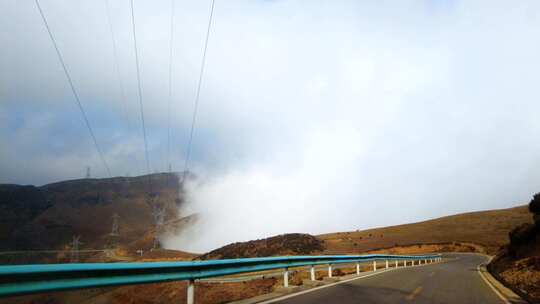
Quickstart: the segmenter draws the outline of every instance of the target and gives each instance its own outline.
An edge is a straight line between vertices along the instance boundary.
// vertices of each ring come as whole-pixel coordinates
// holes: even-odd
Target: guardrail
[[[373,262],[373,270],[377,270],[377,261],[385,261],[385,267],[389,268],[389,262],[394,261],[395,267],[399,267],[399,262],[403,261],[403,266],[407,266],[410,261],[413,266],[416,262],[426,264],[441,260],[441,255],[380,255],[344,255],[322,256],[297,256],[229,259],[204,261],[172,262],[118,263],[49,264],[0,266],[0,297],[55,291],[112,286],[163,282],[184,280],[188,280],[187,297],[187,304],[194,304],[194,280],[198,279],[284,268],[284,286],[288,288],[288,280],[289,268],[310,266],[311,280],[315,280],[315,265],[328,265],[328,276],[332,277],[332,264],[356,263],[357,274],[360,274],[360,263]]]

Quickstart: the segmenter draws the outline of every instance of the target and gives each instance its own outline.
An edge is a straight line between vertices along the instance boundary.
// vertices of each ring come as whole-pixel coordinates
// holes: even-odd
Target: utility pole
[[[91,169],[88,165],[86,168],[86,179],[92,178],[91,177]]]

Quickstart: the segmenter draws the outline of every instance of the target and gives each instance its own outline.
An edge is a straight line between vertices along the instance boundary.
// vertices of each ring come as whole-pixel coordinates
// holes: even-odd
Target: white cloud
[[[202,180],[191,188],[191,209],[207,214],[192,242],[185,243],[186,238],[170,240],[171,246],[201,250],[231,241],[294,231],[317,232],[361,228],[406,222],[455,212],[509,206],[526,200],[539,187],[537,135],[540,131],[538,91],[540,8],[536,1],[513,3],[502,1],[433,1],[384,4],[353,1],[217,1],[194,143],[192,166]],[[10,114],[0,133],[2,141],[13,143],[1,151],[1,180],[40,183],[84,173],[85,165],[99,166],[51,46],[33,3],[11,0],[0,3],[0,25],[11,30],[0,32],[0,56],[3,108]],[[103,4],[90,0],[78,5],[66,0],[42,1],[97,135],[115,174],[141,174],[143,155],[135,82],[135,73],[128,2],[112,1],[112,13],[119,46],[121,77],[126,90],[129,123],[123,116]],[[152,168],[166,169],[168,41],[170,1],[136,1],[142,78]],[[173,166],[181,171],[209,7],[205,1],[178,1],[176,7],[172,118]],[[56,114],[46,125],[37,125],[36,119],[45,108]],[[71,147],[60,152],[42,143]]]

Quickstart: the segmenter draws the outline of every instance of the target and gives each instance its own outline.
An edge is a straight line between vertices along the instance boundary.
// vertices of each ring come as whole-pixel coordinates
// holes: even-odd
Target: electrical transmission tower
[[[113,217],[112,215],[113,222],[112,220],[112,225],[111,236],[119,236],[119,220],[120,216],[116,213],[114,213]]]
[[[71,263],[75,263],[79,262],[79,245],[83,244],[80,241],[80,235],[77,236],[73,236],[71,250]]]
[[[154,238],[153,249],[157,249],[160,248],[159,235],[162,231],[164,222],[165,222],[165,208],[160,206],[154,205],[152,215],[153,213],[155,224],[155,231]]]

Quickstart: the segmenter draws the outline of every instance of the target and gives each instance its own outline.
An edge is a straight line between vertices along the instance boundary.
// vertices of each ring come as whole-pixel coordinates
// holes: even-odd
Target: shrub
[[[534,195],[533,198],[529,204],[529,210],[531,213],[540,214],[540,193],[538,193]]]
[[[533,238],[534,237],[535,227],[533,224],[527,223],[525,223],[521,225],[512,230],[509,234],[510,240],[511,245],[518,245],[523,243]]]

